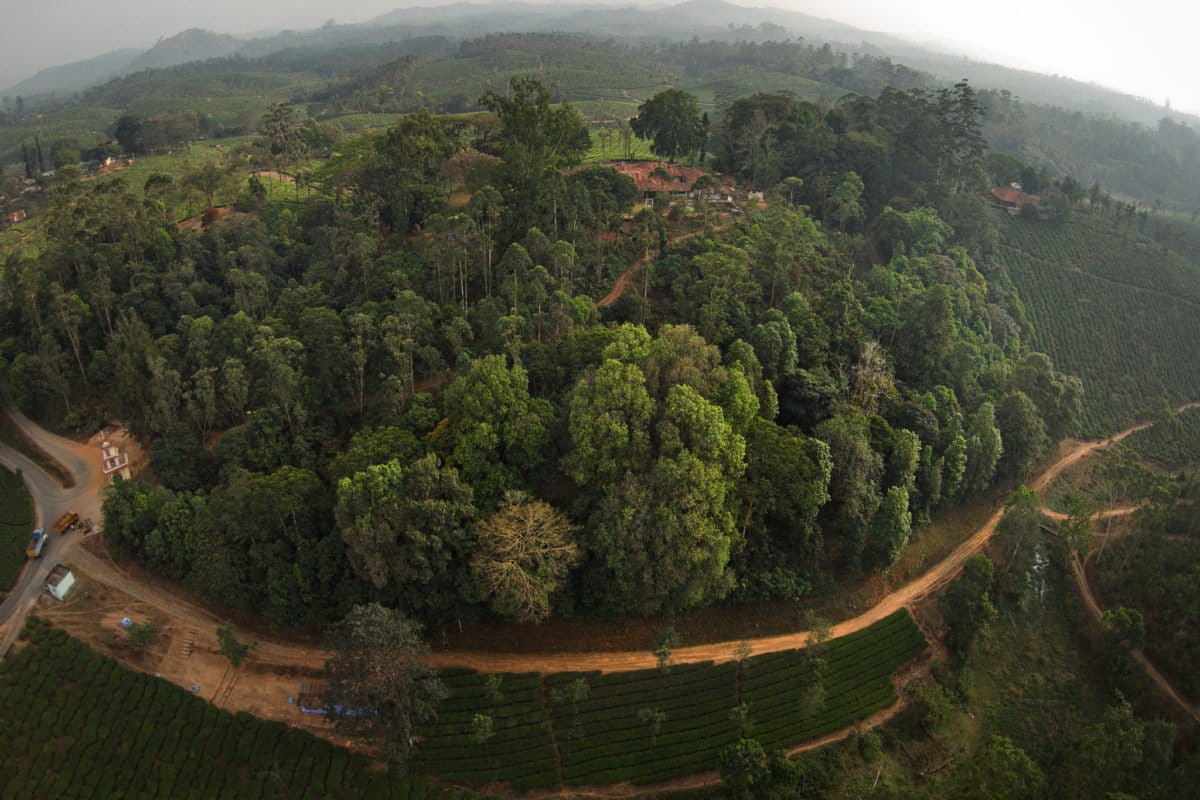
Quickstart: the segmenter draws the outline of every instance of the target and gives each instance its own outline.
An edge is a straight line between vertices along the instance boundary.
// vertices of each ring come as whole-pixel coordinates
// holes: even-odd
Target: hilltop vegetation
[[[980,203],[982,146],[973,91],[965,84],[936,94],[886,92],[822,116],[817,105],[764,93],[740,102],[717,141],[749,141],[740,127],[762,107],[773,112],[751,149],[722,149],[732,173],[776,193],[771,207],[705,231],[717,212],[706,202],[629,213],[637,193],[629,179],[605,167],[566,171],[591,149],[583,119],[536,81],[514,77],[509,93],[484,95],[487,119],[408,115],[386,132],[345,142],[307,179],[314,191],[285,203],[246,196],[247,213],[198,234],[176,229],[164,209],[171,180],[152,177],[141,201],[118,180],[87,185],[64,177],[52,189],[44,247],[13,256],[11,292],[4,296],[6,375],[17,401],[56,426],[116,413],[148,443],[160,485],[120,484],[106,502],[106,530],[114,549],[227,604],[262,610],[277,623],[319,625],[365,600],[380,600],[439,627],[492,613],[534,623],[552,614],[663,614],[733,599],[802,598],[841,576],[888,569],[932,511],[965,502],[998,482],[1020,479],[1053,440],[1072,430],[1080,386],[1022,343],[1020,332],[935,207],[885,198],[908,192],[960,215]],[[322,131],[278,105],[252,148],[284,170],[309,158]],[[651,265],[605,317],[593,304],[635,260]],[[509,545],[528,579],[509,586],[488,581]],[[194,185],[210,194],[222,184],[219,167],[198,171]],[[874,267],[857,268],[852,254],[872,247],[885,255]],[[890,167],[860,178],[864,149]],[[786,176],[815,147],[823,166]],[[672,247],[675,231],[704,233]],[[469,194],[466,206],[450,206],[451,193]],[[763,160],[770,140],[784,158]]]
[[[789,608],[888,572],[935,514],[1009,493],[1062,437],[1106,435],[1196,395],[1200,270],[1167,246],[1191,242],[1134,205],[1023,160],[1039,119],[1065,148],[1082,132],[1059,114],[938,80],[880,57],[792,41],[636,42],[528,32],[457,41],[435,35],[150,69],[86,90],[79,105],[6,120],[0,142],[34,180],[32,218],[6,236],[0,303],[0,374],[18,405],[60,431],[120,418],[150,453],[149,474],[106,493],[105,532],[112,551],[217,602],[281,625],[332,632],[329,701],[357,711],[338,722],[387,757],[403,750],[416,770],[479,785],[501,779],[518,788],[656,781],[721,766],[730,796],[860,795],[857,769],[893,796],[991,796],[1009,778],[1021,797],[1095,796],[1100,788],[1162,796],[1195,767],[1140,693],[1125,641],[1102,639],[1115,679],[1094,675],[1081,642],[1054,643],[1019,622],[1027,614],[1060,633],[1075,619],[1063,592],[1064,549],[1040,538],[1037,499],[1018,489],[999,537],[1003,560],[972,559],[931,618],[946,628],[950,660],[912,687],[896,738],[859,737],[849,748],[789,765],[767,754],[863,719],[898,699],[892,673],[925,649],[925,637],[904,611],[856,635],[797,651],[672,669],[666,643],[661,669],[619,674],[489,676],[428,668],[422,635],[503,618],[529,631],[552,618],[661,619],[727,602]],[[215,757],[175,772],[173,736],[130,794],[195,782],[195,793],[292,794],[265,784],[267,754],[318,764],[308,794],[347,787],[402,797],[410,785],[313,741],[199,707],[181,712],[202,726]],[[0,684],[0,690],[34,696],[42,663],[58,656],[99,666],[105,681],[171,710],[191,702],[103,665],[60,635],[39,628]],[[103,794],[112,775],[36,774],[31,765],[60,747],[88,764],[135,758],[91,729],[76,740],[34,736],[8,763],[19,791],[59,791],[76,777]],[[367,617],[390,624],[388,645],[421,692],[382,694],[354,668],[397,661],[356,659],[336,642],[368,639]],[[1078,172],[1186,195],[1186,185],[1139,172],[1148,163],[1187,176],[1186,134],[1163,126],[1172,147]],[[681,189],[652,197],[622,171],[592,163],[614,152],[685,160],[723,174],[691,180],[670,163],[651,174]],[[1144,575],[1194,553],[1163,537],[1118,551]],[[1175,597],[1117,579],[1111,591],[1144,608],[1164,639]],[[1133,443],[1174,467],[1192,456],[1190,416],[1171,440],[1147,434]],[[992,206],[987,190],[1020,178],[1042,201],[1011,217]],[[139,160],[113,179],[42,168],[123,153]],[[104,702],[71,683],[61,698],[38,700],[41,717]],[[1193,643],[1183,636],[1157,650],[1179,675],[1191,666]],[[998,629],[1021,643],[1035,667],[988,639]],[[154,756],[158,730],[144,723],[135,745]],[[996,674],[1019,685],[1010,699]]]
[[[336,26],[242,42],[202,31],[186,31],[126,64],[122,74],[70,96],[32,97],[13,90],[0,110],[0,163],[20,163],[22,145],[86,154],[112,136],[116,120],[125,114],[151,119],[165,116],[187,121],[174,145],[199,137],[242,135],[255,129],[270,103],[287,100],[326,122],[348,114],[408,113],[419,108],[452,113],[478,110],[477,99],[488,90],[501,90],[510,74],[534,75],[551,87],[556,99],[575,101],[593,123],[617,127],[636,112],[637,100],[671,86],[693,91],[715,118],[736,98],[763,91],[789,92],[806,101],[824,97],[831,106],[846,94],[875,97],[883,90],[938,89],[965,75],[983,88],[984,131],[992,148],[1046,170],[1054,179],[1071,175],[1085,184],[1099,183],[1138,199],[1146,208],[1164,205],[1189,213],[1199,206],[1194,120],[1132,98],[1076,82],[930,54],[900,42],[848,29],[815,36],[809,31],[827,28],[825,22],[777,11],[783,24],[745,25],[744,11],[720,3],[694,5],[678,13],[731,20],[730,26],[714,24],[702,42],[693,23],[684,30],[670,12],[622,10],[620,14],[564,11],[557,26],[515,10],[449,9],[455,25],[413,17],[372,26]],[[668,26],[662,38],[654,39],[630,17]],[[796,25],[806,39],[789,36],[789,25]]]
[[[0,467],[0,507],[4,516],[0,520],[0,592],[8,592],[26,562],[25,547],[28,542],[33,520],[33,507],[31,499],[18,473]]]

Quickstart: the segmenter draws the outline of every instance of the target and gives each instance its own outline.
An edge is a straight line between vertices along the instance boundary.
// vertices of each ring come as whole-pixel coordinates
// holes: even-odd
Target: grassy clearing
[[[469,800],[480,796],[474,792],[440,787],[422,779],[376,770],[367,758],[280,723],[222,711],[169,682],[129,670],[36,618],[30,621],[28,644],[0,664],[0,706],[6,734],[0,738],[0,798],[58,797],[63,798],[374,798],[394,800]]]
[[[620,99],[602,98],[597,99],[572,101],[571,105],[582,114],[585,120],[611,123],[616,120],[631,118],[637,114],[639,103],[635,100],[624,98]]]
[[[384,129],[392,126],[405,115],[396,113],[358,113],[331,117],[320,118],[319,122],[337,125],[347,136],[356,136],[370,131]]]
[[[414,767],[449,780],[479,783],[503,779],[523,788],[620,782],[650,783],[713,769],[721,749],[738,737],[738,726],[730,717],[734,709],[745,702],[754,735],[772,748],[797,744],[847,726],[896,701],[891,674],[925,650],[925,639],[907,612],[901,611],[865,630],[819,647],[824,662],[824,703],[806,707],[801,701],[811,682],[809,653],[795,651],[758,656],[719,665],[708,663],[620,673],[563,673],[544,676],[504,674],[490,692],[483,677],[462,670],[444,674],[450,695],[441,708],[437,724],[426,727]],[[480,743],[472,723],[478,713],[494,720],[495,737]],[[554,750],[561,755],[562,771],[557,773]]]
[[[25,548],[28,542],[33,522],[33,510],[32,501],[19,475],[0,466],[0,592],[6,592],[11,589],[26,561]]]
[[[1100,509],[1112,503],[1121,505],[1128,497],[1109,498],[1097,483],[1095,473],[1101,462],[1102,455],[1094,454],[1070,466],[1051,484],[1043,494],[1042,500],[1046,507],[1054,511],[1070,513],[1073,507],[1081,503],[1088,507]]]

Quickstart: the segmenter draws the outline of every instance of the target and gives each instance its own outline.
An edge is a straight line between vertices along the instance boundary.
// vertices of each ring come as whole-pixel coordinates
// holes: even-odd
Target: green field
[[[896,701],[891,674],[926,649],[925,639],[907,612],[900,611],[861,632],[823,644],[825,704],[805,717],[799,701],[807,686],[808,666],[800,650],[766,655],[718,665],[706,663],[610,674],[505,675],[500,678],[499,698],[486,690],[483,677],[469,672],[453,672],[443,675],[451,694],[442,705],[437,723],[426,727],[413,767],[447,780],[481,783],[500,779],[524,788],[621,782],[649,783],[714,769],[719,751],[739,736],[730,712],[747,703],[754,736],[770,749],[802,743],[851,724]],[[472,721],[477,713],[494,718],[495,736],[481,744],[473,737]],[[580,680],[586,685],[586,698],[571,695]],[[653,731],[649,712],[661,715],[657,731]],[[561,775],[556,769],[555,750],[561,758]]]
[[[0,592],[7,592],[14,584],[26,560],[25,549],[28,543],[33,521],[32,501],[20,477],[15,473],[0,467]]]
[[[0,739],[0,798],[266,798],[373,798],[397,800],[467,800],[480,797],[475,792],[439,787],[422,778],[377,770],[367,758],[279,722],[260,720],[244,713],[228,714],[166,681],[128,670],[34,617],[27,647],[0,662],[0,717],[5,733]]]
[[[1194,356],[1194,342],[1200,341],[1200,267],[1172,254],[1165,254],[1142,237],[1114,229],[1110,223],[1085,214],[1075,214],[1065,223],[1033,222],[1017,218],[1003,222],[1003,242],[992,261],[1009,275],[1018,289],[1033,328],[1030,338],[1033,348],[1051,355],[1058,369],[1081,378],[1085,392],[1079,432],[1087,437],[1105,435],[1153,415],[1164,399],[1174,404],[1200,398],[1200,363]]]
[[[799,713],[797,694],[806,669],[796,651],[754,657],[717,666],[703,664],[612,674],[505,675],[491,692],[482,676],[461,670],[442,675],[451,693],[440,707],[438,722],[424,728],[412,769],[449,781],[481,784],[501,779],[523,789],[627,780],[644,783],[713,769],[719,750],[738,736],[729,714],[740,702],[749,704],[754,736],[771,748],[795,744],[851,724],[896,700],[891,673],[926,649],[926,641],[907,613],[899,612],[863,631],[822,645],[826,699],[822,710],[806,718]],[[0,663],[0,719],[6,726],[0,749],[0,798],[50,797],[295,798],[351,797],[468,800],[475,792],[439,788],[423,778],[376,770],[368,759],[281,723],[226,713],[166,681],[126,669],[36,617],[30,621],[27,646]],[[478,713],[493,717],[495,736],[483,742],[472,735],[472,721]],[[564,689],[581,677],[588,685],[588,698],[576,703]],[[662,714],[661,729],[653,735],[639,713],[649,707]]]
[[[590,128],[591,140],[591,148],[583,159],[583,163],[590,163],[624,159],[624,154],[619,134],[615,128],[608,127],[612,135],[606,138],[600,133],[607,128],[603,126]],[[651,150],[651,141],[634,136],[632,142],[632,159],[637,160],[649,160],[659,158]]]

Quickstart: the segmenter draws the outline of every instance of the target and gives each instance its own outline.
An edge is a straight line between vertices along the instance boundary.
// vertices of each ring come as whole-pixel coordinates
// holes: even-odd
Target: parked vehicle
[[[53,530],[57,533],[62,534],[70,530],[80,522],[80,517],[78,513],[74,511],[70,511],[61,515],[53,524]]]
[[[26,550],[26,554],[28,558],[36,558],[40,556],[48,537],[48,533],[43,528],[39,528],[32,532],[31,538]]]

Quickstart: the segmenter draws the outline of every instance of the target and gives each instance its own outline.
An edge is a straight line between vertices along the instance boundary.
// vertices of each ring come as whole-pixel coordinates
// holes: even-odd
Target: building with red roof
[[[1008,186],[995,187],[991,191],[991,197],[1012,214],[1017,214],[1025,207],[1029,205],[1036,206],[1038,202],[1038,196],[1023,192],[1020,184],[1014,183]]]
[[[661,193],[670,196],[688,197],[693,196],[695,184],[704,176],[709,176],[713,173],[701,167],[687,166],[661,161],[618,161],[603,164],[631,178],[642,195],[642,200],[649,204]],[[704,199],[717,199],[732,200],[731,186],[719,178],[721,188],[704,192]]]

